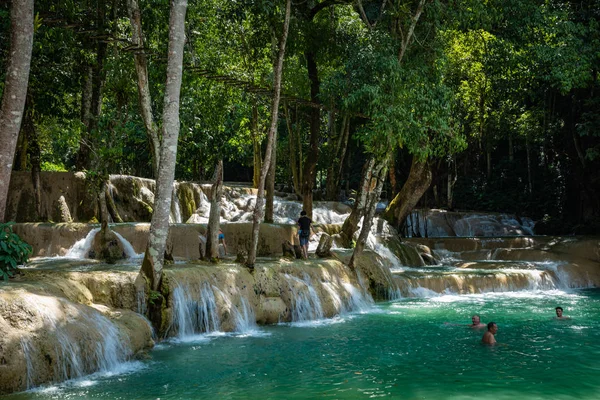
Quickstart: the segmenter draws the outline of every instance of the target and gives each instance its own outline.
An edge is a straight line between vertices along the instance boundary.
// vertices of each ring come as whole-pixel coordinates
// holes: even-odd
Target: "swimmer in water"
[[[556,314],[556,319],[562,319],[560,320],[566,319],[570,319],[570,317],[566,316],[563,315],[563,308],[559,306],[555,308]]]
[[[472,318],[472,324],[469,324],[468,326],[473,329],[478,329],[485,328],[486,326],[486,324],[482,323],[480,320],[480,316],[478,315],[473,315]]]
[[[482,338],[482,343],[485,344],[492,345],[496,344],[496,342],[495,337],[494,337],[498,330],[498,325],[494,322],[489,322],[487,326],[488,329],[485,333]]]

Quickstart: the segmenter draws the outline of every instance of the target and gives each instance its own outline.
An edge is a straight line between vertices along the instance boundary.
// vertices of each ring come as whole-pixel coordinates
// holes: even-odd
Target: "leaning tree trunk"
[[[205,257],[214,262],[219,258],[219,243],[218,239],[220,223],[220,205],[223,189],[223,162],[221,158],[217,164],[215,169],[214,182],[211,189],[210,196],[211,194],[210,201],[211,205],[207,230],[206,254]]]
[[[277,150],[276,145],[272,152],[269,170],[266,179],[266,187],[267,191],[265,213],[265,222],[270,223],[274,223],[274,199],[275,185],[276,163],[276,158]],[[274,136],[274,143],[278,142],[277,141],[277,130]]]
[[[420,160],[414,156],[412,163],[410,172],[407,180],[401,190],[388,206],[383,215],[383,217],[394,226],[399,228],[404,222],[406,218],[421,198],[430,185],[432,180],[432,175],[427,160]]]
[[[358,229],[358,225],[366,210],[368,199],[368,195],[376,186],[376,181],[372,178],[374,178],[375,161],[374,157],[370,157],[365,163],[362,174],[361,183],[351,212],[344,222],[340,234],[343,244],[343,246],[349,248],[351,245],[354,234]]]
[[[139,97],[139,102],[142,119],[144,123],[151,153],[154,178],[158,176],[160,148],[160,141],[156,124],[153,117],[148,75],[147,62],[144,47],[141,14],[137,0],[128,0],[128,8],[131,26],[132,26],[132,41],[134,45],[134,60],[137,77],[137,82]]]
[[[33,25],[34,1],[30,0],[12,1],[11,9],[10,48],[8,56],[6,75],[0,111],[0,222],[4,222],[5,212],[16,143],[18,138],[22,120],[27,92],[33,41]]]
[[[271,112],[271,123],[268,134],[265,156],[261,171],[256,203],[253,217],[252,240],[248,255],[247,264],[248,268],[254,268],[258,244],[258,237],[260,225],[263,216],[264,194],[265,179],[271,162],[271,157],[274,150],[278,117],[278,111],[280,99],[282,74],[286,43],[288,32],[291,10],[291,0],[287,0],[286,5],[285,16],[282,36],[279,45],[279,49],[277,59],[273,69],[274,77],[274,91]]]
[[[377,205],[383,186],[387,172],[387,167],[389,163],[389,159],[387,157],[378,163],[373,169],[373,173],[372,177],[374,182],[374,188],[369,193],[367,197],[367,207],[360,234],[349,263],[350,269],[355,269],[355,264],[356,260],[362,253],[365,247],[368,236],[370,232]]]
[[[156,182],[156,194],[148,241],[142,266],[141,271],[149,281],[152,290],[158,291],[161,284],[165,250],[169,229],[169,216],[170,212],[180,124],[179,113],[179,105],[183,65],[183,52],[185,40],[185,18],[187,6],[187,0],[172,0],[171,4],[167,66],[167,78],[165,88],[163,116],[162,140],[159,173]]]

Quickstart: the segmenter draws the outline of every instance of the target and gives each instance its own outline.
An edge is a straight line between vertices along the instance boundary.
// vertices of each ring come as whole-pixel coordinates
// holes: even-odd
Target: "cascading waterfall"
[[[241,307],[241,312],[239,311],[235,314],[236,320],[236,332],[246,332],[251,331],[257,329],[256,319],[254,311],[245,297],[240,297]]]
[[[256,329],[256,318],[253,310],[245,297],[241,297],[240,302],[241,300],[242,311],[238,310],[232,303],[230,298],[221,290],[217,286],[212,286],[213,292],[218,294],[221,298],[227,309],[233,316],[233,319],[235,323],[235,331],[241,333],[247,332]]]
[[[54,338],[53,343],[54,354],[50,355],[53,367],[53,381],[58,382],[80,377],[95,371],[109,371],[114,369],[129,358],[131,354],[129,343],[120,335],[117,327],[107,318],[97,311],[78,304],[69,304],[59,299],[43,296],[31,295],[28,299],[28,308],[35,311],[42,318],[46,331]],[[40,351],[32,337],[21,337],[21,346],[25,356],[27,371],[27,387],[32,388],[38,381],[39,374],[32,361]],[[59,315],[64,312],[78,319],[66,324],[59,321]]]
[[[25,358],[26,364],[26,387],[28,390],[34,387],[34,382],[33,371],[34,373],[33,361],[35,348],[31,344],[29,339],[22,337],[20,340],[21,347]]]
[[[292,322],[299,322],[322,319],[324,318],[324,314],[319,296],[313,286],[308,275],[305,275],[303,280],[292,275],[284,274],[285,277],[289,284],[292,295]]]
[[[95,236],[100,230],[100,228],[93,228],[86,236],[86,237],[76,242],[68,251],[65,256],[67,258],[80,258],[78,259],[86,258],[90,250]]]
[[[133,247],[130,242],[125,239],[122,235],[115,231],[112,231],[115,235],[120,241],[123,247],[123,249],[127,258],[131,259],[136,258],[143,258],[144,254],[145,253],[136,253]]]
[[[187,337],[200,333],[206,333],[215,332],[220,330],[220,319],[218,311],[217,304],[213,289],[207,282],[203,282],[197,290],[193,290],[189,285],[181,284],[176,287],[173,291],[173,307],[174,311],[171,329],[176,332],[178,338],[183,338]],[[198,299],[192,297],[194,293],[198,295]]]

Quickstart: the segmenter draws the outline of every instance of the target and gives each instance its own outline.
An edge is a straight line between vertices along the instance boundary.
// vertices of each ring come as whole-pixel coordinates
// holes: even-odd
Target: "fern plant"
[[[19,272],[17,266],[26,263],[30,254],[32,253],[32,247],[20,238],[17,234],[13,232],[12,227],[13,223],[0,223],[0,277],[5,280],[7,280],[11,277],[13,277],[15,272]]]

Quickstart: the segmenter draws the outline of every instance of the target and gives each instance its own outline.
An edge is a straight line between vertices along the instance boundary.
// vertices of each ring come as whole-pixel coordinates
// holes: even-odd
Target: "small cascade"
[[[97,311],[78,304],[71,304],[66,301],[44,296],[31,295],[28,299],[28,307],[41,317],[46,331],[51,335],[53,346],[42,351],[49,352],[44,357],[51,357],[53,370],[53,381],[58,382],[81,377],[96,371],[111,371],[128,359],[131,354],[129,342],[120,335],[118,328],[107,318]],[[27,370],[27,388],[34,387],[39,381],[42,371],[37,371],[33,360],[42,358],[34,336],[21,338],[21,346],[25,357]],[[68,322],[63,321],[66,316]]]
[[[146,300],[145,287],[141,284],[136,291],[137,310],[136,310],[139,314],[146,315],[147,308],[146,304]]]
[[[115,231],[112,231],[115,235],[120,241],[123,247],[126,257],[131,259],[136,258],[143,258],[144,254],[145,253],[139,253],[141,254],[136,253],[133,247],[130,242],[125,239],[122,235]]]
[[[179,187],[178,183],[174,183],[173,188],[171,204],[171,208],[170,223],[182,223],[182,219],[181,208],[179,202],[179,198],[177,194]]]
[[[368,292],[364,296],[362,291],[351,284],[351,283],[346,282],[342,284],[349,295],[347,308],[352,311],[356,311],[363,312],[369,310],[374,304],[374,300]]]
[[[26,378],[26,386],[27,390],[28,390],[34,387],[33,372],[34,372],[33,361],[34,357],[35,357],[33,353],[35,349],[31,344],[29,339],[21,336],[20,342],[23,353],[25,358],[27,375]]]
[[[305,275],[303,279],[298,278],[288,274],[284,274],[289,284],[292,295],[292,322],[300,322],[320,319],[324,319],[324,314],[319,296],[314,288],[308,275]]]
[[[242,333],[250,331],[257,329],[256,319],[255,314],[253,309],[250,305],[246,297],[240,297],[241,308],[241,312],[234,308],[237,312],[235,314],[236,327],[236,331]]]
[[[69,258],[74,258],[81,259],[86,258],[90,250],[95,236],[100,230],[100,228],[94,228],[89,232],[85,238],[81,239],[74,244],[67,252],[64,257]]]
[[[218,312],[217,303],[213,289],[207,282],[203,282],[197,291],[187,285],[178,285],[173,291],[173,318],[171,327],[169,331],[173,330],[179,338],[189,337],[195,334],[215,332],[220,330],[220,320]],[[193,298],[195,293],[198,298]]]
[[[217,286],[212,286],[213,291],[221,298],[227,310],[232,314],[236,332],[244,333],[256,329],[256,318],[253,310],[245,297],[241,297],[241,303],[242,311],[238,310],[233,304],[230,298],[221,290]]]
[[[519,270],[507,269],[484,270],[448,271],[430,271],[418,270],[412,271],[407,269],[404,273],[393,274],[403,296],[428,296],[432,293],[441,294],[467,294],[493,292],[532,291],[533,290],[552,290],[558,287],[553,272],[533,269],[529,270],[523,269]]]

